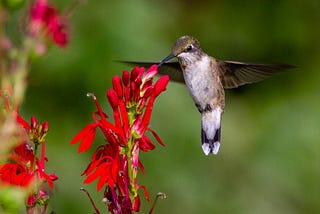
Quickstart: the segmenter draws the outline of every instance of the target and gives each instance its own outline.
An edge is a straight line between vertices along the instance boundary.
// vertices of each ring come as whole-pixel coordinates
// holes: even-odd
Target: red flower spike
[[[121,78],[117,76],[113,77],[112,81],[113,87],[107,91],[107,97],[109,102],[113,109],[114,124],[108,121],[106,115],[102,110],[96,98],[92,93],[88,95],[94,99],[98,110],[93,114],[94,122],[86,127],[77,134],[71,143],[80,142],[79,151],[85,151],[91,146],[97,126],[101,130],[104,135],[107,142],[97,148],[92,157],[91,161],[83,173],[85,177],[84,183],[90,183],[97,179],[97,190],[99,191],[105,187],[104,196],[108,201],[106,204],[110,212],[114,214],[127,213],[131,213],[140,209],[140,197],[138,193],[139,188],[143,189],[148,200],[149,196],[145,187],[138,184],[137,177],[139,170],[144,174],[144,168],[139,159],[140,150],[145,151],[155,150],[155,146],[145,134],[146,130],[149,130],[149,123],[154,103],[157,96],[164,91],[169,80],[167,76],[161,78],[153,85],[153,79],[157,72],[157,65],[151,67],[145,72],[144,68],[135,67],[131,72],[123,71]],[[156,140],[162,145],[164,145],[160,138],[154,131],[150,130]]]

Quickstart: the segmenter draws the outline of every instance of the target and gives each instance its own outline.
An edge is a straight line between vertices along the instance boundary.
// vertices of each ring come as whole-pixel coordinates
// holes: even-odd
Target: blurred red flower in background
[[[21,142],[17,145],[7,157],[4,163],[0,163],[0,185],[7,185],[20,186],[24,188],[29,187],[34,183],[38,184],[32,189],[26,203],[28,213],[34,213],[33,209],[38,209],[34,207],[38,204],[41,206],[38,208],[43,211],[38,213],[45,213],[46,206],[49,198],[42,184],[47,182],[52,190],[54,187],[54,181],[59,178],[54,174],[47,174],[45,171],[45,162],[48,160],[45,156],[45,143],[44,139],[48,131],[48,123],[46,122],[41,124],[37,123],[36,118],[32,116],[30,125],[17,113],[17,121],[21,126],[21,134],[20,138]],[[39,159],[36,155],[38,148],[41,144],[41,154]],[[29,140],[33,143],[34,147],[29,144]]]
[[[36,0],[31,8],[30,17],[30,28],[29,28],[31,35],[36,36],[40,36],[44,33],[48,37],[56,44],[60,46],[65,46],[68,42],[68,36],[67,19],[59,15],[56,9],[52,6],[48,4],[46,0]]]

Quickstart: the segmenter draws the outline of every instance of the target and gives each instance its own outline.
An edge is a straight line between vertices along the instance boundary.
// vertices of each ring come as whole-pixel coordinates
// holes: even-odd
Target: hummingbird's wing
[[[179,62],[166,62],[158,68],[158,71],[160,75],[167,75],[169,76],[171,81],[179,82],[181,83],[185,83],[182,70],[181,69]],[[155,64],[159,64],[159,62],[146,62],[128,61],[121,61],[121,62],[132,65],[136,65],[144,67],[150,67],[150,66]]]
[[[283,64],[267,64],[251,63],[232,61],[217,61],[221,79],[223,87],[227,89],[234,88],[245,84],[257,82],[263,80],[268,77],[274,74],[294,67],[294,66]]]

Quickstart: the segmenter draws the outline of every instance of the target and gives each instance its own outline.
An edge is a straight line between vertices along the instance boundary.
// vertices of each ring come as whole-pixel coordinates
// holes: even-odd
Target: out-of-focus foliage
[[[68,144],[74,135],[91,120],[91,114],[95,108],[93,102],[85,97],[87,92],[93,92],[101,100],[105,99],[105,92],[111,85],[111,76],[121,74],[122,70],[130,68],[114,60],[160,60],[167,56],[176,38],[185,34],[189,34],[199,39],[204,51],[220,59],[294,64],[299,68],[275,76],[261,83],[227,91],[226,109],[223,118],[221,150],[217,156],[204,156],[200,146],[200,116],[183,84],[170,83],[165,93],[157,101],[151,123],[168,147],[158,148],[151,154],[143,154],[146,174],[141,177],[152,196],[160,191],[166,193],[168,199],[159,201],[153,213],[320,213],[320,94],[319,84],[320,80],[320,0],[244,1],[229,0],[203,1],[185,1],[153,0],[121,1],[89,0],[75,10],[71,21],[72,27],[71,44],[62,51],[56,48],[51,49],[46,57],[36,60],[30,74],[27,96],[21,109],[26,118],[34,114],[41,120],[50,121],[50,132],[48,136],[47,155],[50,159],[48,170],[58,174],[57,188],[50,203],[51,209],[59,213],[93,213],[86,196],[78,189],[83,187],[81,173],[89,161],[90,155],[78,155],[76,147]],[[95,194],[95,185],[86,186],[98,202],[103,194]],[[145,214],[152,203],[143,203],[142,208]],[[58,5],[63,9],[69,2],[60,0]],[[105,102],[104,107],[111,113],[110,107]],[[15,27],[9,27],[14,34]]]

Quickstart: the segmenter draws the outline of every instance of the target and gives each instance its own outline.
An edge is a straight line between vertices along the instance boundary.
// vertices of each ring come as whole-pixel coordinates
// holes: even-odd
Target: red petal
[[[74,144],[78,142],[79,141],[81,141],[80,146],[78,150],[79,153],[85,151],[87,151],[90,147],[92,143],[95,136],[97,124],[93,123],[92,123],[88,125],[83,129],[74,137],[70,143],[70,144]]]
[[[143,81],[147,81],[151,79],[155,76],[157,75],[158,71],[157,72],[158,66],[156,65],[152,65],[146,72],[146,73],[143,78]]]
[[[128,138],[130,133],[130,128],[128,116],[127,110],[125,105],[123,101],[121,100],[119,104],[119,107],[121,115],[122,122],[123,126],[123,130],[125,134],[125,137]]]
[[[153,95],[149,100],[145,111],[141,122],[140,126],[137,131],[140,136],[143,136],[145,132],[148,127],[150,120],[152,112],[153,106],[155,99],[155,98]]]
[[[31,120],[31,129],[34,129],[35,128],[37,124],[37,121],[34,115],[33,117],[32,115]]]
[[[152,150],[155,148],[155,145],[153,144],[152,143],[148,137],[144,135],[139,141],[139,148],[144,151],[147,152],[147,151]]]
[[[143,190],[145,194],[146,199],[149,201],[150,199],[149,194],[145,186],[138,186],[139,189],[143,189]]]
[[[54,43],[62,47],[66,46],[68,42],[68,37],[69,37],[66,31],[65,30],[66,26],[60,24],[57,28],[53,33],[53,39]]]
[[[155,131],[149,128],[148,127],[148,131],[150,131],[151,132],[158,142],[160,144],[163,146],[166,146]]]
[[[51,176],[48,176],[45,172],[39,171],[40,177],[41,178],[47,181],[51,189],[55,188],[54,187],[54,184],[50,177]]]
[[[143,75],[144,69],[143,67],[138,68],[140,67],[134,67],[132,71],[131,70],[131,75],[130,80],[131,82],[135,82],[138,77],[141,77],[142,73]]]
[[[31,128],[29,124],[17,113],[16,117],[16,121],[21,125],[28,131],[30,131]]]
[[[103,187],[108,181],[108,180],[112,180],[108,178],[110,178],[110,174],[112,174],[108,171],[110,171],[110,165],[106,163],[104,163],[100,165],[97,170],[101,171],[100,172],[100,178],[97,185],[97,191],[100,191]],[[113,186],[113,184],[112,182],[110,186]]]
[[[134,199],[134,202],[132,210],[133,208],[133,211],[138,212],[140,211],[140,198],[138,194]]]
[[[141,161],[139,160],[138,164],[140,169],[143,174],[145,174],[145,170],[143,165]]]
[[[33,194],[29,196],[27,200],[26,205],[28,207],[32,207],[36,205],[36,196]]]
[[[84,183],[90,183],[95,180],[99,175],[100,177],[101,172],[98,166],[95,171],[88,175],[84,181]]]

